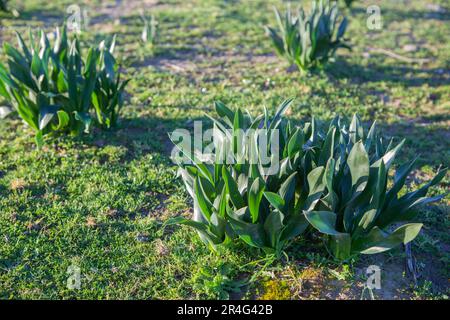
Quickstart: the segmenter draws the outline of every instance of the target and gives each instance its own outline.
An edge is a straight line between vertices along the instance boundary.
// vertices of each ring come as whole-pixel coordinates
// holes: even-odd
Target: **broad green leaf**
[[[39,119],[39,130],[43,130],[53,118],[56,115],[57,111],[57,107],[55,106],[41,106],[40,110]]]
[[[285,205],[285,202],[283,198],[277,194],[275,193],[266,191],[264,194],[265,197],[274,208],[281,211]]]
[[[305,139],[304,134],[301,128],[297,128],[293,135],[291,137],[288,143],[288,156],[292,158],[297,152],[302,151]]]
[[[381,161],[383,161],[386,167],[386,170],[390,170],[389,169],[393,162],[396,156],[404,144],[405,143],[405,139],[404,139],[394,148],[384,154],[381,159],[378,160],[371,165],[371,167],[377,167],[380,165]]]
[[[263,226],[260,224],[254,224],[248,223],[229,217],[229,221],[233,229],[238,236],[246,243],[251,246],[255,247],[262,248],[266,247],[266,241]]]
[[[285,204],[284,208],[280,211],[286,214],[291,213],[287,211],[290,209],[288,208],[293,208],[294,206],[292,205],[294,200],[295,195],[296,181],[297,172],[295,172],[289,176],[283,183],[280,187],[279,192],[280,198],[281,196],[284,200]]]
[[[245,206],[244,201],[241,194],[240,195],[239,190],[236,182],[231,175],[226,166],[223,166],[222,171],[222,176],[225,182],[226,188],[232,202],[236,209],[239,209]]]
[[[35,52],[32,58],[31,69],[32,73],[37,77],[39,77],[41,74],[42,67],[41,63],[42,63],[40,58],[36,52]]]
[[[351,237],[350,234],[346,233],[342,233],[335,235],[329,236],[328,243],[329,248],[335,258],[341,260],[346,260],[350,258],[351,257],[352,249]]]
[[[280,241],[285,242],[283,241],[288,241],[299,235],[303,233],[309,225],[308,221],[307,220],[303,214],[299,213],[292,216],[285,218],[283,222],[286,226],[283,230],[280,237]]]
[[[21,53],[7,42],[4,42],[3,47],[5,54],[13,61],[18,65],[25,69],[28,68],[28,63],[25,58],[21,55]]]
[[[224,104],[220,101],[215,101],[215,108],[220,117],[228,119],[230,125],[233,123],[235,116],[233,112]]]
[[[212,210],[213,206],[212,204],[206,195],[202,185],[201,180],[197,177],[194,182],[194,193],[195,191],[196,200],[201,211],[205,216],[208,221],[209,221],[212,214]]]
[[[334,151],[335,142],[336,128],[330,128],[330,129],[327,134],[326,138],[322,147],[321,152],[319,158],[319,163],[317,164],[325,166],[329,159],[333,157]]]
[[[264,193],[265,187],[260,179],[255,179],[248,193],[248,198],[249,210],[252,218],[252,222],[254,223],[258,221],[260,203],[262,199]]]
[[[10,90],[6,88],[8,87],[3,83],[1,77],[0,79],[0,96],[2,96],[9,101],[10,99],[11,101],[11,96],[8,91]]]
[[[364,143],[366,151],[369,153],[373,142],[375,140],[376,132],[376,126],[377,122],[375,121],[374,121],[370,129],[366,139],[365,143]]]
[[[388,192],[386,195],[386,203],[388,204],[395,198],[396,198],[398,193],[402,188],[403,187],[407,177],[415,163],[417,159],[417,156],[415,159],[410,162],[403,165],[398,168],[394,176],[394,183],[392,187]]]
[[[277,53],[278,54],[282,57],[285,53],[283,40],[277,33],[274,29],[270,27],[266,27],[266,32],[269,36],[271,39]]]
[[[352,188],[354,192],[359,193],[363,191],[367,184],[368,179],[369,175],[369,162],[368,155],[366,151],[362,142],[358,140],[355,144],[351,150],[347,160],[347,162],[351,175]]]
[[[372,208],[370,209],[364,213],[359,223],[358,227],[362,229],[362,230],[366,230],[373,222],[376,217],[377,212],[378,212],[377,208]]]
[[[328,192],[326,196],[322,198],[322,201],[332,210],[330,211],[334,211],[337,205],[339,200],[337,195],[334,191],[333,186],[334,174],[335,170],[336,162],[333,158],[330,158],[327,163],[325,171],[323,178],[323,183],[326,187]]]
[[[373,254],[383,252],[391,249],[401,244],[405,244],[412,241],[419,233],[423,225],[419,223],[411,223],[400,226],[396,230],[389,234],[376,227],[373,228],[366,237],[355,240],[352,244],[352,250],[359,252],[363,254]]]
[[[363,138],[363,128],[361,124],[361,122],[359,118],[356,114],[354,114],[351,122],[349,130],[350,138],[354,145],[358,140],[359,140]]]
[[[340,25],[338,30],[337,37],[338,39],[343,37],[344,34],[346,30],[348,23],[347,17],[346,19],[344,16],[344,18]]]
[[[23,39],[19,32],[16,31],[17,40],[19,47],[25,55],[26,59],[27,57],[28,62],[30,62],[32,58],[32,55],[28,48],[23,40]]]
[[[57,130],[60,130],[68,126],[70,120],[69,116],[66,112],[62,110],[58,110],[57,113],[58,119],[58,123]]]
[[[305,211],[304,214],[309,223],[317,230],[324,234],[331,235],[337,235],[342,234],[336,230],[336,214],[332,212],[326,211]]]
[[[314,209],[315,206],[323,194],[325,187],[325,183],[324,185],[323,179],[325,172],[325,168],[322,166],[314,169],[309,173],[307,178],[309,190],[309,193],[305,202],[304,206],[303,206],[306,211],[310,211]]]
[[[215,244],[219,244],[223,242],[223,239],[220,238],[211,233],[208,229],[207,225],[203,223],[184,218],[185,217],[175,217],[175,218],[168,219],[164,225],[186,225],[191,227],[195,229],[201,233],[203,237],[207,239],[209,243],[210,242],[211,242]]]
[[[268,239],[272,248],[278,248],[278,244],[280,236],[284,226],[283,224],[284,216],[280,211],[276,210],[270,213],[265,221],[264,225],[264,229],[266,233]]]
[[[277,122],[277,120],[281,118],[293,102],[294,98],[289,98],[282,102],[280,106],[278,107],[274,117],[272,120],[272,122],[270,125],[269,129],[274,129],[275,126],[272,126],[273,124]]]
[[[206,231],[208,226],[203,223],[198,222],[188,219],[180,216],[177,217],[171,218],[167,220],[164,224],[166,226],[170,225],[183,224],[196,228],[198,230],[202,231]]]

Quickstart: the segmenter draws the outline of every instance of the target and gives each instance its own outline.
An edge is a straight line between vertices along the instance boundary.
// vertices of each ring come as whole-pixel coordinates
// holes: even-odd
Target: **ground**
[[[339,51],[335,62],[322,71],[302,76],[274,54],[262,27],[275,23],[272,6],[283,9],[287,1],[201,0],[129,1],[78,1],[88,14],[90,22],[79,37],[90,45],[118,33],[117,54],[127,77],[132,79],[127,89],[127,100],[118,129],[108,132],[97,131],[80,138],[62,137],[48,140],[43,152],[36,151],[31,133],[14,114],[0,121],[0,298],[101,299],[259,298],[264,299],[398,299],[449,298],[449,196],[438,204],[422,208],[419,219],[425,223],[424,229],[412,245],[419,276],[416,283],[405,271],[405,255],[402,248],[376,256],[362,256],[341,266],[329,257],[320,238],[311,234],[301,238],[288,249],[289,258],[272,263],[243,247],[225,248],[214,254],[204,247],[194,231],[186,227],[161,228],[167,217],[190,214],[192,205],[170,159],[168,133],[177,128],[190,128],[195,119],[206,120],[205,113],[213,114],[212,101],[221,100],[233,107],[247,108],[253,113],[260,112],[265,104],[272,112],[285,97],[297,98],[288,116],[299,121],[315,116],[326,121],[336,114],[350,116],[356,111],[367,124],[378,119],[385,137],[407,138],[398,164],[420,154],[419,164],[408,182],[410,188],[427,180],[442,166],[449,166],[450,134],[450,41],[450,8],[447,1],[356,1],[352,9],[341,8],[351,21],[348,33],[353,48],[351,52]],[[0,42],[13,41],[15,29],[24,34],[28,27],[52,29],[55,24],[63,24],[70,1],[12,1],[10,5],[20,12],[20,17],[0,13]],[[153,50],[139,42],[142,25],[140,13],[142,7],[159,21],[159,37]],[[366,8],[372,4],[380,5],[383,21],[382,30],[368,30]],[[381,266],[381,289],[365,290],[366,268],[373,264]],[[69,285],[76,267],[81,269],[80,289]],[[449,176],[440,186],[431,189],[433,195],[449,191]]]

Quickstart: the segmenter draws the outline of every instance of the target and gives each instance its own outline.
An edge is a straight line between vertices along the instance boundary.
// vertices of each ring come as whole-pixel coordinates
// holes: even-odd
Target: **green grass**
[[[166,134],[176,128],[191,128],[193,120],[206,118],[203,113],[213,112],[212,102],[219,99],[232,106],[246,107],[256,113],[265,105],[272,111],[286,97],[297,97],[289,117],[299,120],[308,119],[312,114],[327,121],[337,113],[350,116],[357,111],[366,123],[378,119],[386,136],[405,137],[408,141],[398,164],[420,153],[419,167],[410,184],[419,184],[431,177],[440,164],[450,165],[450,72],[450,44],[445,37],[450,31],[446,1],[436,1],[447,13],[435,12],[422,1],[415,0],[408,6],[390,1],[379,1],[384,21],[382,31],[368,31],[364,3],[355,2],[352,10],[343,9],[350,19],[348,34],[353,44],[353,52],[339,51],[336,63],[325,71],[302,77],[296,72],[287,72],[288,65],[274,54],[262,27],[274,23],[272,4],[282,9],[286,2],[278,1],[171,0],[147,9],[159,20],[159,35],[153,57],[138,43],[142,29],[138,1],[127,1],[127,10],[108,9],[98,1],[89,1],[91,25],[81,36],[82,41],[93,44],[103,37],[118,33],[117,52],[127,77],[132,79],[127,89],[128,98],[118,129],[112,132],[97,132],[85,137],[48,139],[43,152],[36,151],[30,130],[13,114],[0,122],[0,298],[170,299],[181,298],[226,298],[229,290],[232,298],[285,297],[286,290],[295,298],[360,298],[365,268],[373,263],[382,265],[384,289],[373,291],[377,298],[444,298],[448,294],[449,234],[449,197],[438,205],[424,208],[421,217],[425,222],[425,230],[412,246],[422,275],[416,288],[402,273],[403,255],[401,249],[374,257],[364,257],[351,262],[350,268],[339,266],[329,259],[321,240],[314,235],[308,235],[289,248],[289,259],[266,266],[255,253],[244,248],[228,249],[213,254],[204,248],[194,231],[184,227],[161,228],[167,217],[190,214],[191,203],[169,158],[171,147]],[[0,12],[0,42],[14,40],[13,28],[24,32],[30,26],[51,28],[54,23],[62,24],[69,1],[10,1],[21,14],[18,18]],[[406,63],[379,53],[367,53],[369,47],[384,48],[406,57],[431,59],[427,64]],[[81,290],[67,289],[67,268],[74,264],[81,268]],[[433,189],[432,194],[446,192],[450,183],[448,176],[441,186]],[[247,280],[254,274],[253,282],[243,287],[239,281]],[[409,43],[417,45],[415,52],[404,50]],[[120,24],[113,22],[121,15]]]

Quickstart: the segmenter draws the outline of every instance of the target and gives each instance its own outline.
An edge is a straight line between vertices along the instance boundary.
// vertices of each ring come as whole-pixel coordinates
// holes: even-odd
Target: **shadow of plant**
[[[373,82],[385,82],[398,83],[408,87],[414,87],[421,86],[425,84],[432,87],[437,87],[450,84],[450,71],[440,68],[428,68],[397,65],[398,66],[389,66],[378,64],[369,64],[368,66],[364,66],[354,63],[350,63],[341,58],[338,58],[335,64],[327,66],[326,69],[332,77],[340,79],[346,78],[347,79],[354,83]]]

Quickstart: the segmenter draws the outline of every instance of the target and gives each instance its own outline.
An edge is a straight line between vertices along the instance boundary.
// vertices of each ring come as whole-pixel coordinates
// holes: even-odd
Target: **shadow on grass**
[[[21,7],[17,9],[20,13],[20,20],[29,21],[37,21],[42,22],[45,27],[61,26],[64,22],[66,20],[67,16],[65,12],[54,8],[51,10],[41,9],[43,10],[36,9],[28,10],[25,8]]]
[[[423,122],[400,121],[389,125],[379,124],[384,136],[389,137],[394,137],[398,141],[404,138],[406,139],[405,146],[400,154],[397,163],[403,163],[409,161],[415,157],[419,156],[417,167],[428,165],[435,167],[441,166],[450,167],[450,130],[443,128],[435,128]]]
[[[450,84],[450,72],[440,68],[424,68],[398,65],[396,66],[384,66],[377,64],[367,66],[363,66],[358,64],[352,64],[343,59],[338,58],[335,64],[327,66],[326,70],[330,76],[340,79],[345,78],[349,79],[352,83],[375,82],[388,82],[401,84],[408,87],[414,87],[421,86],[426,84],[432,87],[436,87]]]
[[[421,10],[417,10],[409,8],[405,8],[405,10],[391,9],[384,11],[382,5],[381,7],[383,18],[387,24],[388,23],[400,19],[404,20],[409,19],[416,20],[420,19],[442,21],[450,21],[450,13],[449,8],[441,7],[440,5],[439,9],[433,10],[431,9],[427,11]],[[352,14],[367,15],[366,8],[352,8],[351,10]]]
[[[0,195],[6,195],[7,191],[7,189],[4,185],[0,184]],[[0,171],[0,180],[2,177],[2,175]]]
[[[117,128],[107,131],[96,130],[92,135],[84,137],[81,141],[85,144],[101,148],[107,146],[118,146],[125,147],[127,151],[125,161],[131,161],[152,153],[158,153],[169,159],[174,146],[168,135],[176,129],[186,129],[193,133],[193,123],[198,120],[203,122],[206,127],[210,125],[211,121],[205,117],[172,119],[155,117],[140,117],[138,118],[122,118]]]

